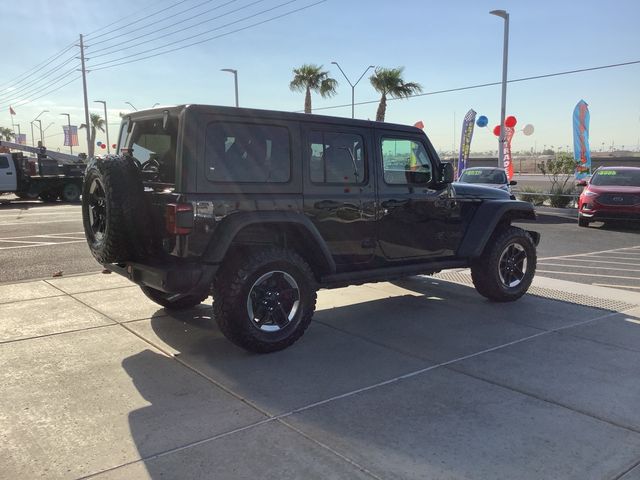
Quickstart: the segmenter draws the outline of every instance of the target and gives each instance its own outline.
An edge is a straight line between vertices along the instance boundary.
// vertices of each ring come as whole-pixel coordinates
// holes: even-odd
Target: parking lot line
[[[628,250],[633,250],[638,251],[639,247],[635,246],[633,247],[624,247],[616,249],[605,250],[578,254],[565,255],[548,257],[539,258],[538,261],[557,259],[575,257],[588,256],[600,254],[605,253],[609,253]]]
[[[72,220],[63,220],[47,221],[25,222],[11,222],[3,223],[5,222],[0,222],[0,226],[6,226],[27,225],[43,224],[62,223],[68,223],[72,222],[77,223],[82,221],[79,219],[74,219]]]
[[[559,271],[537,270],[538,273],[547,273],[567,275],[587,276],[592,277],[601,277],[621,279],[632,280],[640,280],[640,277],[630,277],[622,276],[608,275],[589,273],[583,273],[573,272]],[[625,287],[621,285],[618,285],[618,287]]]
[[[621,265],[632,266],[640,266],[640,263],[618,262],[613,261],[595,260],[588,259],[570,258],[558,257],[554,259],[576,262],[600,263],[609,264]],[[538,263],[544,263],[547,261],[544,259],[538,259]]]
[[[50,237],[57,238],[66,238],[64,237],[58,237],[64,235],[84,235],[84,231],[80,231],[76,232],[65,232],[61,233],[43,234],[32,235],[16,236],[0,238],[0,241],[7,241],[19,239],[30,238],[42,238],[42,237],[46,238]],[[77,239],[77,237],[69,237],[72,238]],[[24,243],[29,243],[27,242],[21,242]]]
[[[84,238],[83,240],[76,240],[60,242],[44,242],[36,244],[15,246],[1,247],[0,246],[0,250],[6,250],[24,248],[30,248],[47,246],[60,245],[70,244],[77,243],[81,243],[85,242]],[[21,243],[26,243],[25,241]]]
[[[639,272],[640,274],[640,269],[629,269],[617,267],[617,266],[609,268],[608,267],[604,267],[588,266],[589,269],[606,270],[624,271],[631,272]],[[586,266],[580,265],[571,265],[552,263],[542,262],[543,265],[548,266],[560,267],[577,268],[583,268]],[[609,263],[608,261],[603,263]]]
[[[621,286],[619,285],[607,284],[593,283],[592,285],[596,286],[607,287],[620,288]],[[631,289],[636,289],[640,290],[640,286],[624,286],[624,288]]]

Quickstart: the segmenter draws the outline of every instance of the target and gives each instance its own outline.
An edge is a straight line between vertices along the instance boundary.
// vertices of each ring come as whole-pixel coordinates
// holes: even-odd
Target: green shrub
[[[552,207],[561,208],[565,208],[573,203],[573,198],[567,195],[572,195],[574,192],[574,188],[571,186],[566,186],[554,185],[551,189],[550,204]]]
[[[529,202],[536,206],[543,205],[547,195],[542,194],[542,190],[527,186],[521,189],[517,192],[515,192],[516,198],[520,200]]]

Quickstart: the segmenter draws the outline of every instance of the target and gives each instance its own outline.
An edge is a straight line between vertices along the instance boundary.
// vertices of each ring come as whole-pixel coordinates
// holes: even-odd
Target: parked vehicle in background
[[[475,167],[464,169],[457,182],[464,183],[470,183],[490,187],[497,188],[511,193],[511,187],[517,184],[516,180],[508,181],[504,168],[492,167]]]
[[[308,327],[315,308],[317,290],[436,272],[449,268],[470,267],[477,292],[494,301],[504,302],[518,300],[529,288],[535,272],[539,234],[512,226],[512,221],[536,218],[531,203],[512,200],[506,191],[461,183],[452,188],[453,167],[441,162],[425,133],[416,127],[316,115],[199,105],[185,105],[131,113],[123,118],[117,149],[123,155],[92,159],[87,167],[83,189],[83,223],[90,251],[101,264],[135,282],[149,298],[168,309],[191,308],[213,295],[213,315],[226,338],[249,351],[268,352],[283,349],[296,341]]]
[[[590,179],[579,181],[576,185],[585,187],[579,198],[578,207],[578,225],[582,227],[588,227],[590,222],[597,221],[640,221],[640,167],[600,167],[595,171]]]
[[[85,165],[78,157],[72,157],[76,160],[64,162],[53,158],[49,158],[45,149],[37,149],[0,141],[0,193],[13,193],[21,199],[35,199],[39,198],[45,201],[54,201],[59,198],[68,202],[75,202],[80,200],[82,181]],[[38,150],[38,158],[25,157],[21,152],[9,153],[9,148],[14,148]]]

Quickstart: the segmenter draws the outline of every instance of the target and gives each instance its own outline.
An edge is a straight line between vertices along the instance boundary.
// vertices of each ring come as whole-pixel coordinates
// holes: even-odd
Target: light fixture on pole
[[[355,98],[355,87],[361,80],[364,76],[370,69],[375,68],[373,65],[369,65],[355,83],[353,85],[345,73],[337,62],[333,61],[331,63],[337,66],[351,87],[352,95],[352,103],[351,101],[352,109],[352,118],[354,118]]]
[[[505,125],[506,100],[507,82],[508,47],[509,33],[509,14],[504,10],[494,10],[488,13],[504,19],[504,30],[503,53],[502,83],[500,129],[499,142],[499,166],[504,167],[504,147],[506,130]]]
[[[235,106],[239,108],[238,91],[238,79],[237,70],[233,69],[226,68],[220,70],[223,71],[231,73],[234,75],[235,95]]]
[[[70,153],[71,154],[73,154],[73,142],[71,133],[70,114],[66,113],[62,113],[59,115],[66,116],[67,116],[68,124],[67,123],[68,128],[68,132],[67,133],[69,141]]]
[[[125,102],[123,103],[130,105],[136,112],[137,110],[137,108],[130,102]]]
[[[38,119],[42,114],[50,112],[47,110],[43,110],[36,116],[34,120],[31,121],[32,139],[32,146],[36,147],[35,146],[35,138],[33,132],[33,122],[38,121],[40,122],[40,131],[41,129],[41,121],[38,120]],[[42,140],[42,133],[41,135],[41,142]]]
[[[104,118],[105,128],[106,138],[107,150],[107,154],[110,154],[110,147],[109,138],[108,125],[107,110],[106,101],[98,100],[93,102],[95,103],[102,103],[104,107]]]
[[[150,108],[154,108],[160,104],[158,103],[154,103],[154,105]]]

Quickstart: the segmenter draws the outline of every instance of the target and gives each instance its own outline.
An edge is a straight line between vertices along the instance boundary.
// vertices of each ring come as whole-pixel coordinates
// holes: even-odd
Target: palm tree
[[[290,84],[291,91],[305,91],[305,113],[311,113],[311,91],[318,93],[324,98],[330,97],[336,94],[336,89],[338,85],[337,81],[329,76],[329,71],[322,71],[322,65],[305,64],[298,68],[293,70],[294,77]]]
[[[378,67],[370,78],[370,81],[375,90],[381,93],[381,97],[376,116],[376,121],[384,121],[386,112],[387,95],[393,98],[406,98],[417,93],[422,92],[422,85],[412,82],[405,82],[402,77],[404,67],[392,68],[386,68]]]
[[[5,127],[0,127],[0,138],[6,141],[11,141],[13,137],[15,137],[14,131],[10,129]]]
[[[94,156],[95,147],[96,129],[98,129],[103,132],[105,131],[104,126],[105,124],[104,119],[101,118],[99,114],[91,113],[90,116],[91,129],[90,134],[89,150],[88,154],[89,158]],[[86,124],[81,124],[79,129],[87,128]]]

